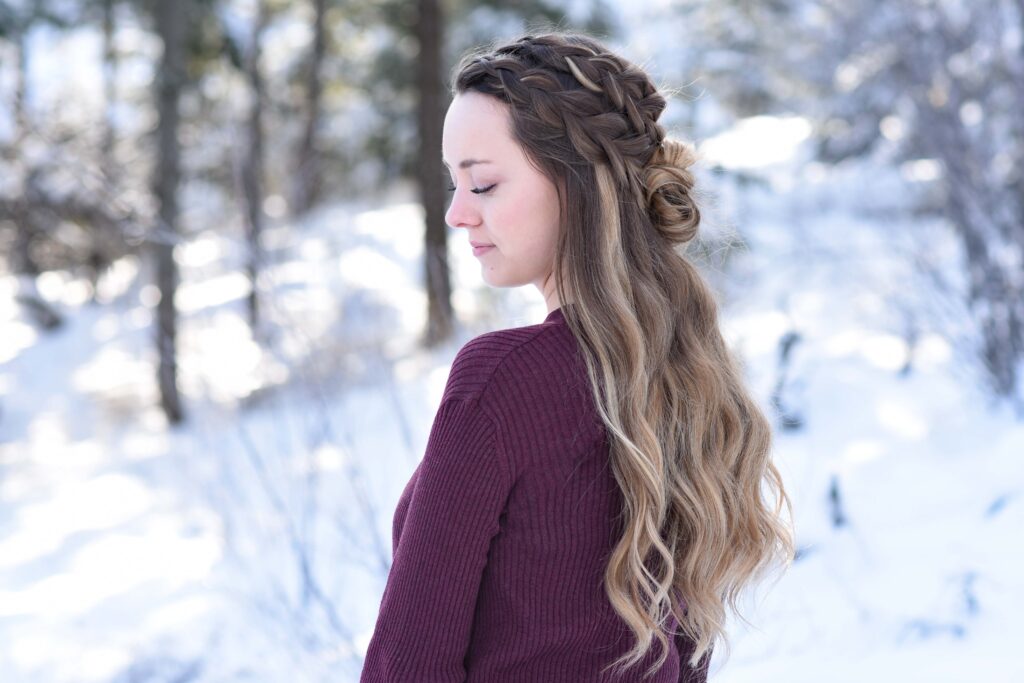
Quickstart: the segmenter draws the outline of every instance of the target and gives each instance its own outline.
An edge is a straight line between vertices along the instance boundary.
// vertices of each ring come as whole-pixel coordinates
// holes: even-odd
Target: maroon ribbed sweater
[[[489,332],[471,339],[456,355],[428,439],[426,451],[400,497],[393,519],[393,558],[360,683],[588,683],[602,681],[637,682],[659,652],[656,640],[645,658],[618,680],[600,670],[630,647],[628,628],[612,609],[603,589],[603,571],[621,530],[616,519],[623,501],[610,467],[607,438],[591,396],[585,366],[561,309],[554,309],[541,324]],[[710,652],[696,671],[686,665],[694,644],[682,635],[670,636],[671,650],[665,663],[648,683],[704,683]]]

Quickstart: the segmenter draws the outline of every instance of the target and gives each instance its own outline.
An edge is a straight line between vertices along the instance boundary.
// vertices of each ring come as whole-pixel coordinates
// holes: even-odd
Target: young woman
[[[780,513],[791,504],[770,457],[771,430],[720,333],[714,295],[682,250],[696,235],[700,214],[692,195],[694,153],[689,145],[666,138],[658,119],[667,103],[644,72],[589,36],[558,32],[527,36],[463,58],[456,69],[443,135],[443,157],[452,179],[448,224],[465,230],[486,282],[498,288],[534,284],[547,301],[548,315],[540,324],[485,333],[464,344],[455,358],[422,460],[402,494],[394,516],[392,564],[361,678],[362,683],[649,681],[653,683],[705,682],[715,640],[725,640],[726,606],[735,612],[738,593],[772,566],[793,561],[793,535]]]

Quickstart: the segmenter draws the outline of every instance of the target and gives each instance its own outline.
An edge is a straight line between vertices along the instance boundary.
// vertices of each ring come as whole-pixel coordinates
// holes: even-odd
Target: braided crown
[[[533,129],[553,143],[565,138],[583,159],[595,165],[606,164],[621,189],[646,205],[649,216],[661,235],[671,243],[684,243],[695,235],[700,215],[690,195],[694,179],[688,168],[696,159],[692,147],[666,138],[663,126],[657,122],[667,103],[645,72],[591,38],[577,34],[527,35],[487,52],[469,56],[458,66],[457,89],[474,88],[500,97],[511,106],[529,114]]]

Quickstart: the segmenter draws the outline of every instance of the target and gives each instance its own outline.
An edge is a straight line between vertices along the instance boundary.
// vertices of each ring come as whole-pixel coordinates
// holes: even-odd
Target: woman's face
[[[470,90],[455,96],[447,112],[443,131],[442,156],[452,178],[453,194],[445,219],[451,227],[467,229],[467,250],[473,242],[493,247],[472,249],[480,262],[484,280],[492,286],[507,287],[534,284],[544,296],[550,308],[558,307],[552,275],[559,223],[559,206],[556,188],[550,180],[530,164],[521,147],[511,136],[508,105],[494,97]]]

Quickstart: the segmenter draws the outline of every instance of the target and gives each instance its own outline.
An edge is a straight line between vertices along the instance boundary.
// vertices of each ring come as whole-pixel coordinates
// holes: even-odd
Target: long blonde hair
[[[478,91],[509,104],[511,131],[533,164],[559,187],[562,215],[554,275],[566,320],[582,347],[597,408],[609,436],[611,464],[623,497],[622,534],[608,562],[603,582],[611,604],[635,635],[635,646],[608,666],[622,671],[640,661],[657,638],[663,651],[648,675],[661,668],[670,651],[664,629],[671,614],[696,646],[688,665],[706,665],[717,638],[727,643],[726,606],[738,614],[737,599],[744,588],[777,563],[788,567],[794,556],[793,533],[780,516],[784,505],[792,518],[791,504],[771,457],[772,427],[745,386],[742,370],[720,334],[714,293],[682,250],[696,236],[701,214],[693,196],[695,152],[691,145],[667,138],[657,119],[667,104],[646,73],[585,34],[557,31],[528,36],[465,54],[452,75],[452,92]]]

